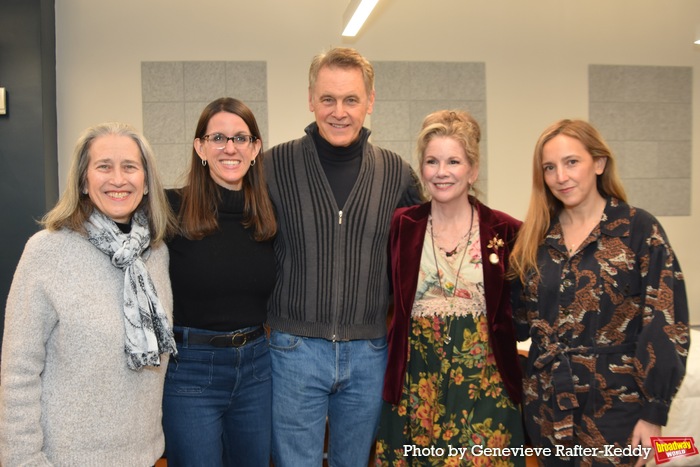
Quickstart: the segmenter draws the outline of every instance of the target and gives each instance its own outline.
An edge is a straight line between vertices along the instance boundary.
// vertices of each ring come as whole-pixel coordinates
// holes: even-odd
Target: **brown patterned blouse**
[[[687,297],[682,272],[661,226],[651,214],[612,198],[607,203],[601,222],[570,258],[566,249],[560,223],[554,222],[538,251],[541,282],[531,277],[516,295],[516,319],[520,339],[532,338],[524,385],[525,424],[534,446],[554,447],[558,445],[599,448],[598,458],[583,460],[583,465],[615,463],[619,465],[632,462],[631,458],[610,455],[603,450],[605,445],[628,446],[634,426],[640,418],[658,425],[666,424],[670,403],[683,378],[689,345]]]

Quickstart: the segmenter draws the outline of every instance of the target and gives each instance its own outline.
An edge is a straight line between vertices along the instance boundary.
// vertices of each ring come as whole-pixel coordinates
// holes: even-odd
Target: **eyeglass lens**
[[[230,139],[236,146],[243,146],[256,139],[251,135],[235,135],[231,137],[228,137],[222,134],[216,133],[218,134],[207,135],[205,136],[208,141],[212,142],[216,149],[224,149]]]

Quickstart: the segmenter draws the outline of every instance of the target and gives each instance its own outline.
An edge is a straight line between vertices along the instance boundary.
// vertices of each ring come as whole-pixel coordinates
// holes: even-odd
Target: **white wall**
[[[700,46],[692,45],[700,20],[699,0],[506,0],[382,0],[356,40],[340,38],[341,19],[349,0],[122,0],[115,2],[88,0],[56,0],[56,19],[59,171],[62,187],[74,143],[82,129],[105,120],[126,120],[142,130],[140,62],[165,60],[263,60],[268,62],[269,138],[266,147],[300,136],[304,126],[313,119],[307,108],[307,73],[311,56],[333,45],[352,45],[371,60],[478,61],[486,62],[489,160],[489,205],[523,218],[527,205],[530,187],[530,163],[535,140],[548,123],[563,117],[588,118],[588,64],[689,66],[694,68],[693,177],[691,216],[660,218],[680,259],[686,277],[691,309],[691,324],[700,324],[700,259],[693,241],[700,231]]]

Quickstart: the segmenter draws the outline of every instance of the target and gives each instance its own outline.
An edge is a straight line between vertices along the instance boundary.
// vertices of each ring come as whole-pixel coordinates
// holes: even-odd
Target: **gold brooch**
[[[503,240],[498,237],[498,233],[494,238],[489,241],[487,248],[494,249],[495,251],[489,255],[489,261],[494,265],[499,262],[499,258],[497,253],[499,248],[503,247],[505,244]]]

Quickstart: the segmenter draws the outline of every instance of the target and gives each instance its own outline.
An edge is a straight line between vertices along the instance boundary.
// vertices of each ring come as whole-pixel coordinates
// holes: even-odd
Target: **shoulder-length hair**
[[[218,186],[211,176],[208,167],[202,165],[201,160],[193,145],[190,166],[185,186],[181,190],[182,200],[178,216],[181,234],[190,239],[200,239],[218,230],[217,214],[217,206],[221,198]],[[244,227],[253,229],[253,238],[258,241],[264,241],[273,238],[277,231],[277,223],[273,206],[269,196],[264,173],[264,152],[261,144],[259,153],[255,159],[256,163],[250,167],[242,181],[242,188],[245,194],[244,217],[243,223]],[[222,97],[211,102],[203,109],[197,124],[194,139],[204,138],[209,122],[213,116],[221,112],[226,112],[239,116],[249,128],[251,135],[262,141],[262,136],[252,110],[240,100],[229,97]]]
[[[86,129],[76,143],[68,176],[67,185],[57,204],[41,219],[41,224],[50,231],[66,228],[82,233],[86,232],[84,225],[96,207],[89,196],[85,194],[87,181],[87,172],[90,160],[90,150],[93,142],[100,137],[111,135],[129,137],[136,143],[140,151],[148,194],[144,195],[138,207],[142,208],[148,219],[152,245],[157,245],[175,230],[174,217],[170,208],[157,172],[153,150],[145,138],[130,125],[118,122],[107,122]]]
[[[606,164],[602,174],[598,175],[596,184],[598,192],[604,197],[613,197],[626,202],[626,193],[618,174],[614,155],[597,130],[587,121],[563,119],[552,124],[540,135],[534,150],[532,170],[532,189],[528,211],[511,254],[511,276],[520,278],[523,283],[527,274],[531,272],[538,273],[537,260],[537,251],[551,225],[552,219],[556,218],[563,208],[563,204],[554,196],[544,180],[543,159],[543,150],[545,145],[556,136],[563,135],[573,138],[582,143],[586,150],[594,159],[605,158]]]

